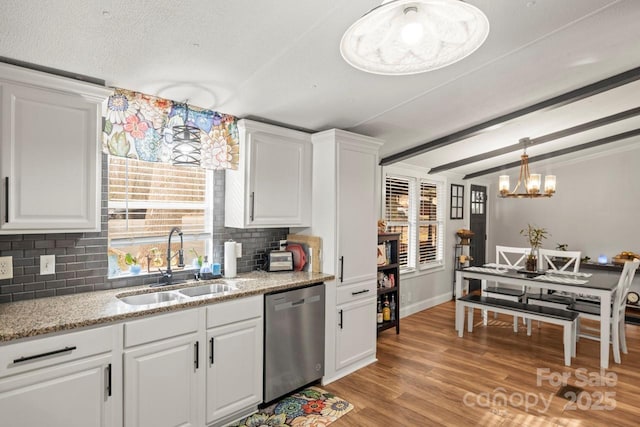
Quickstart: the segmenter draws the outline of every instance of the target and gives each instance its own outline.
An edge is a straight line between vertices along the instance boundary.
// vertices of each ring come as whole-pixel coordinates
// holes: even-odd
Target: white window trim
[[[410,178],[415,179],[418,188],[415,192],[419,192],[420,180],[439,185],[438,197],[442,200],[438,202],[438,223],[442,225],[439,228],[439,237],[441,244],[441,253],[440,260],[424,265],[418,264],[419,256],[417,248],[412,248],[413,253],[414,263],[417,267],[402,267],[400,271],[404,276],[413,277],[443,271],[446,267],[445,229],[447,225],[446,216],[446,197],[447,179],[441,176],[429,175],[426,169],[404,163],[383,167],[381,185],[381,197],[382,217],[385,218],[386,206],[385,207],[386,195],[386,179],[387,175]],[[418,239],[417,232],[418,234],[419,226],[417,219],[418,209],[412,209],[410,221],[410,224],[413,220],[416,236],[413,238]]]

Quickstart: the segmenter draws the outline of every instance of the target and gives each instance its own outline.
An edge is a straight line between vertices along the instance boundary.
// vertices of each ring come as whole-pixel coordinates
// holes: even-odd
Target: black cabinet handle
[[[199,343],[197,340],[194,345],[195,358],[194,359],[194,364],[196,371],[199,367]]]
[[[110,363],[107,367],[107,394],[110,398],[112,395],[112,364]]]
[[[369,288],[364,290],[359,291],[355,292],[352,292],[353,297],[354,296],[356,295],[370,292]]]
[[[340,282],[343,282],[343,278],[344,262],[344,256],[342,256],[339,258],[340,262],[340,277],[339,275]]]
[[[213,365],[214,363],[214,338],[213,336],[210,340],[210,365]]]
[[[55,350],[35,355],[22,357],[17,359],[14,359],[13,362],[15,364],[21,363],[36,359],[54,355],[69,352],[77,349],[76,345],[71,347],[66,347],[62,349]]]
[[[253,221],[254,219],[254,207],[255,201],[254,192],[251,192],[250,197],[250,220]]]
[[[339,318],[340,316],[339,325],[340,329],[343,329],[343,310],[339,310]]]
[[[5,177],[5,183],[6,187],[5,192],[5,223],[9,223],[9,177]]]

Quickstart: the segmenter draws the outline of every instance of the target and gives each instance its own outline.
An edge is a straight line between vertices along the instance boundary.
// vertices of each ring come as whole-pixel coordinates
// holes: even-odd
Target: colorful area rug
[[[346,401],[328,392],[317,387],[310,387],[286,397],[231,426],[234,427],[256,427],[260,426],[279,427],[325,427],[353,409],[353,405]]]

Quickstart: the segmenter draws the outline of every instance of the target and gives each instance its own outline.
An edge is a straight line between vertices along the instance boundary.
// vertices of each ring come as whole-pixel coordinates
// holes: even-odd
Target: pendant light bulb
[[[404,9],[404,23],[401,30],[401,38],[404,43],[411,46],[416,45],[421,42],[424,36],[424,28],[422,24],[418,19],[418,10],[416,6],[411,6]]]

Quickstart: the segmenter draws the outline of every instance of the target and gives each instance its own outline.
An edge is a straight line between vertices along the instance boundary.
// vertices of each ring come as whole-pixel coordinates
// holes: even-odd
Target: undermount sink
[[[118,297],[121,301],[127,304],[132,305],[145,305],[176,301],[185,300],[186,297],[176,292],[172,291],[168,291],[166,292],[159,292],[134,295]]]
[[[215,284],[211,284],[192,287],[186,288],[179,290],[179,294],[180,293],[189,297],[193,297],[205,295],[210,295],[228,292],[232,291],[237,290],[237,288],[227,284],[223,284],[217,283]]]

